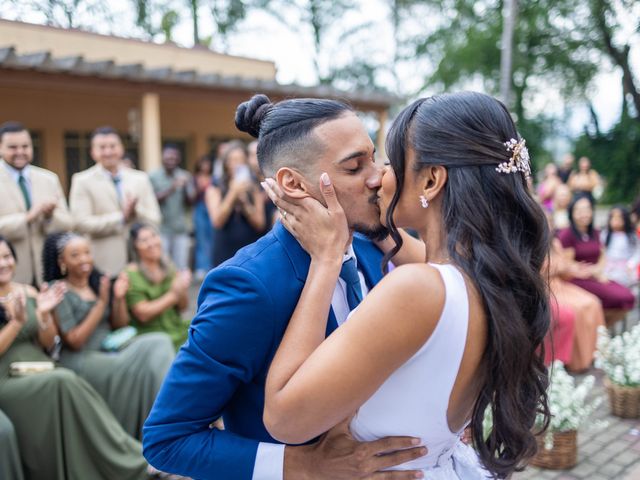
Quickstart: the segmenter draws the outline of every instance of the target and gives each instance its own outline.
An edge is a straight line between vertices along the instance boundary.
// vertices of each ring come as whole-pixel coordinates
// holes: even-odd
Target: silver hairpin
[[[507,174],[514,173],[519,171],[523,173],[527,176],[531,176],[530,160],[529,153],[527,148],[525,139],[521,138],[519,141],[513,138],[504,143],[506,150],[512,152],[511,158],[507,161],[500,163],[496,169],[498,172]]]

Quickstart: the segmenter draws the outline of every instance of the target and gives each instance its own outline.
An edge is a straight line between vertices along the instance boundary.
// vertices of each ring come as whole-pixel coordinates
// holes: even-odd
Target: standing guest
[[[632,308],[635,301],[632,292],[627,288],[607,278],[604,273],[605,261],[604,249],[599,238],[599,233],[593,228],[593,202],[590,196],[585,193],[576,197],[572,202],[569,208],[570,227],[559,232],[558,237],[564,249],[565,255],[569,262],[568,273],[572,283],[592,293],[599,298],[604,309],[610,309],[616,312],[617,317]]]
[[[173,346],[168,336],[159,332],[139,336],[116,352],[104,351],[104,342],[112,331],[128,325],[129,321],[125,297],[128,286],[128,277],[123,272],[112,285],[108,277],[101,275],[94,267],[90,244],[86,238],[70,233],[53,234],[46,239],[43,254],[45,282],[61,281],[67,287],[64,297],[55,310],[55,318],[63,343],[60,361],[61,365],[71,369],[90,383],[103,397],[120,423],[130,435],[141,438],[141,427],[151,408],[154,398],[173,359]]]
[[[189,324],[182,319],[180,313],[187,308],[189,288],[191,281],[191,274],[189,270],[176,270],[163,255],[162,238],[153,227],[141,224],[132,226],[130,239],[134,262],[125,269],[129,279],[129,286],[126,296],[127,305],[131,315],[133,325],[138,329],[138,333],[163,332],[170,336],[176,350],[186,341]]]
[[[573,171],[574,161],[575,163],[575,157],[571,153],[567,153],[563,158],[561,165],[558,169],[558,175],[562,182],[566,184],[568,181],[570,176]]]
[[[82,479],[110,480],[115,478],[131,480],[146,478],[146,462],[142,456],[141,445],[123,430],[100,395],[84,380],[68,369],[60,368],[20,377],[10,376],[10,365],[14,362],[46,362],[51,360],[43,351],[56,343],[57,329],[52,317],[52,311],[62,300],[65,294],[64,284],[59,283],[49,288],[45,286],[39,293],[31,287],[13,281],[16,264],[15,251],[5,238],[0,238],[0,406],[15,427],[21,462],[27,479],[50,480]],[[22,479],[22,471],[12,472],[3,477],[9,467],[3,457],[0,466],[0,478]],[[7,456],[9,452],[0,447],[0,455]]]
[[[242,142],[231,142],[228,146],[222,159],[223,175],[220,181],[215,180],[206,193],[206,200],[207,208],[215,230],[215,240],[213,248],[213,265],[217,266],[233,256],[241,248],[259,239],[264,233],[267,225],[265,209],[265,196],[252,176],[248,162],[246,149]]]
[[[601,182],[599,174],[595,170],[591,168],[591,161],[586,157],[581,157],[578,163],[578,171],[572,172],[567,183],[574,194],[575,195],[584,194],[593,200],[595,199],[594,194],[596,189],[600,186]]]
[[[171,258],[179,269],[186,269],[189,265],[189,258],[190,240],[186,218],[187,209],[196,200],[196,192],[193,185],[191,174],[180,167],[182,159],[180,150],[174,145],[166,145],[162,152],[162,167],[152,172],[150,178],[156,197],[161,209],[162,221],[160,228],[163,246],[166,255]]]
[[[22,283],[39,285],[42,279],[41,262],[42,246],[46,235],[55,231],[66,230],[72,228],[72,219],[68,210],[64,194],[56,173],[31,165],[33,158],[32,140],[30,134],[22,124],[15,122],[7,122],[0,126],[0,191],[3,192],[0,204],[0,233],[13,242],[20,260],[16,273],[16,280]]]
[[[5,479],[23,480],[24,479],[16,434],[13,425],[8,417],[0,410],[0,478]],[[0,330],[1,335],[2,330]]]
[[[558,229],[562,229],[570,227],[568,209],[572,199],[571,190],[567,185],[561,184],[556,187],[552,206],[554,226]]]
[[[127,243],[130,225],[135,221],[158,225],[161,219],[160,210],[147,174],[141,171],[131,169],[123,166],[122,161],[124,148],[118,132],[111,127],[99,127],[91,134],[91,156],[97,164],[87,170],[74,174],[71,181],[70,200],[70,209],[75,221],[75,229],[79,232],[88,235],[94,248],[95,262],[97,268],[111,276],[117,275],[127,265]]]
[[[208,156],[203,156],[196,163],[193,179],[194,188],[196,193],[196,197],[193,212],[193,220],[195,241],[194,254],[194,263],[195,277],[197,281],[202,281],[207,272],[212,268],[212,254],[214,238],[214,232],[206,205],[205,198],[206,191],[212,181],[212,172],[213,164],[212,159]]]
[[[548,163],[544,169],[544,177],[538,187],[537,192],[539,200],[548,212],[553,209],[553,203],[555,192],[558,186],[563,183],[558,175],[558,167],[553,163]]]
[[[637,271],[640,260],[640,253],[637,236],[631,220],[629,211],[623,206],[616,206],[611,209],[608,219],[607,228],[602,231],[601,236],[601,241],[606,249],[606,257],[605,274],[608,278],[628,287],[637,282]]]
[[[257,153],[258,145],[258,141],[254,140],[247,145],[247,156],[249,165],[251,169],[252,174],[258,183],[262,182],[265,178],[261,170],[259,165]]]

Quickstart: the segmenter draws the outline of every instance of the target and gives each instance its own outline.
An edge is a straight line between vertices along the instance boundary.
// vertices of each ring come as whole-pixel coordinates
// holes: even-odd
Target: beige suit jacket
[[[121,203],[128,197],[137,197],[136,212],[133,222],[144,222],[158,227],[161,220],[161,213],[148,175],[144,172],[123,167],[120,172],[121,182],[122,200],[120,200],[115,186],[105,170],[98,164],[86,170],[75,174],[72,178],[69,202],[75,225],[76,231],[87,235],[91,238],[95,265],[100,270],[110,275],[117,275],[126,265],[128,257],[128,250],[127,246],[130,224],[125,224]]]
[[[30,166],[29,178],[31,183],[31,195],[32,205],[54,200],[58,204],[50,219],[42,217],[28,225],[26,220],[27,210],[24,198],[19,187],[7,170],[5,162],[1,160],[0,165],[0,233],[12,242],[16,250],[17,260],[15,280],[19,282],[30,284],[35,279],[36,283],[40,284],[42,280],[42,249],[46,235],[58,231],[66,231],[72,228],[72,220],[60,182],[56,174],[45,169],[34,166]]]

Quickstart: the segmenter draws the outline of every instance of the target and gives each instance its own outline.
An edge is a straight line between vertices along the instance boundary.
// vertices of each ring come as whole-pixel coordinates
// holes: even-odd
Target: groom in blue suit
[[[311,445],[283,446],[270,437],[263,424],[264,386],[269,367],[302,291],[310,263],[310,257],[279,221],[272,231],[208,274],[199,292],[197,313],[191,324],[188,340],[179,352],[145,425],[143,437],[144,453],[150,464],[163,471],[189,476],[196,479],[237,480],[339,479],[367,478],[387,468],[416,458],[417,452],[406,438],[388,438],[362,444],[350,437],[346,423],[338,426]],[[382,173],[374,160],[374,147],[362,124],[350,107],[340,102],[310,99],[288,100],[273,105],[262,94],[239,106],[236,118],[237,127],[259,138],[258,155],[261,167],[292,198],[312,197],[321,198],[318,181],[322,172],[329,173],[352,232],[359,231],[375,237],[385,236],[376,201]],[[354,233],[351,247],[346,251],[342,277],[337,283],[327,324],[327,336],[345,320],[355,303],[381,279],[382,252],[361,234]],[[413,478],[412,472],[382,472],[378,478]],[[213,424],[221,417],[224,422],[224,430]]]

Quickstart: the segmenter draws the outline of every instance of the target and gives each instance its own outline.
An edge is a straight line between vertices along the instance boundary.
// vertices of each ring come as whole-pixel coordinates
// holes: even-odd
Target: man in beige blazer
[[[103,272],[114,277],[126,266],[128,256],[127,244],[130,226],[135,222],[143,222],[157,227],[161,219],[160,211],[154,192],[147,174],[124,166],[122,162],[124,148],[119,135],[113,127],[100,127],[93,132],[91,139],[91,156],[96,163],[93,167],[72,176],[69,204],[75,223],[75,230],[89,236],[92,241],[95,266]]]
[[[32,140],[30,134],[22,124],[15,122],[8,122],[0,126],[0,193],[0,233],[12,242],[16,250],[17,262],[15,280],[22,283],[39,285],[42,280],[42,248],[46,234],[72,229],[72,220],[67,207],[66,200],[57,175],[51,171],[31,165],[33,158]]]

